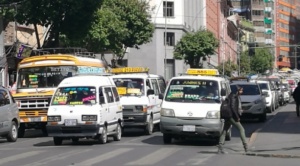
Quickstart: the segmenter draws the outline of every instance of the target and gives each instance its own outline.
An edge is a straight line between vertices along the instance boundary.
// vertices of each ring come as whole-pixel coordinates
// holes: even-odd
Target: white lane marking
[[[12,161],[17,161],[17,160],[26,158],[37,155],[45,151],[32,151],[30,152],[26,152],[19,154],[13,155],[9,157],[3,158],[0,159],[0,165],[2,165]]]
[[[68,157],[82,153],[85,153],[91,150],[89,149],[85,149],[87,150],[75,150],[68,152],[66,152],[56,155],[46,158],[43,159],[26,165],[22,165],[25,166],[42,166],[54,161],[66,159]]]
[[[96,157],[85,160],[79,163],[74,163],[74,165],[83,166],[90,166],[94,164],[99,163],[106,160],[110,159],[127,152],[133,150],[133,148],[121,148],[104,154],[102,155],[96,156]]]
[[[162,148],[158,150],[137,160],[126,164],[127,165],[153,165],[166,158],[170,156],[179,150],[181,149],[175,148]]]
[[[203,163],[212,157],[216,155],[210,154],[200,154],[198,155],[197,155],[194,157],[186,161],[178,163],[177,165],[181,166],[184,165],[196,165],[200,166],[198,165],[202,164],[204,165],[206,163]]]

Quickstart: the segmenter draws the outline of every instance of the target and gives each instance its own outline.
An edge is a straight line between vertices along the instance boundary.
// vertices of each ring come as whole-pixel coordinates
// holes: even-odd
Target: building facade
[[[237,22],[235,16],[228,19],[229,15],[229,8],[230,0],[225,0],[221,1],[217,0],[150,0],[150,5],[156,8],[152,14],[152,21],[155,26],[152,42],[140,46],[140,49],[129,49],[124,58],[128,66],[142,66],[150,68],[150,72],[164,76],[167,80],[178,74],[185,72],[188,67],[183,60],[175,60],[173,56],[174,47],[184,34],[188,32],[196,31],[200,28],[203,27],[213,32],[216,38],[220,40],[220,45],[218,49],[216,49],[215,55],[211,55],[207,60],[201,62],[204,67],[214,67],[225,60],[230,59],[236,62],[237,52],[237,47],[236,43],[237,39]]]

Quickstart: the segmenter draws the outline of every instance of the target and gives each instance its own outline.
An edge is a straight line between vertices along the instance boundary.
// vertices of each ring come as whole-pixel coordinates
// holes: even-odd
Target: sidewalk
[[[245,155],[256,156],[270,157],[289,158],[300,158],[300,119],[296,115],[295,108],[295,104],[291,103],[289,105],[279,108],[279,110],[273,119],[268,120],[264,126],[260,129],[253,133],[250,139],[249,144],[249,152]]]

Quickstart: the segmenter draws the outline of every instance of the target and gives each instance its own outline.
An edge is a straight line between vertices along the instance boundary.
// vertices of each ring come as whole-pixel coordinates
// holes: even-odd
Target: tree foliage
[[[231,75],[233,71],[237,71],[238,67],[238,65],[233,62],[229,60],[225,62],[223,62],[218,66],[217,67],[218,70],[221,75],[223,72],[223,67],[224,69],[224,75],[229,76],[227,77],[231,77]]]
[[[140,45],[150,42],[154,31],[154,27],[150,20],[151,16],[150,13],[151,9],[149,4],[147,1],[133,0],[104,0],[102,7],[96,12],[95,16],[95,20],[92,24],[92,28],[90,30],[87,38],[86,43],[91,50],[99,52],[110,50],[116,54],[119,60],[123,58],[125,52],[128,47],[139,48],[139,44]]]
[[[94,20],[93,16],[95,11],[100,8],[102,0],[27,0],[23,1],[17,9],[16,15],[16,19],[18,23],[25,24],[42,25],[41,26],[49,27],[49,34],[45,43],[44,47],[60,47],[59,41],[60,35],[65,35],[70,40],[75,42],[83,39],[86,35],[90,27],[92,20]]]
[[[251,62],[250,62],[252,70],[259,73],[263,73],[267,70],[269,70],[273,68],[274,61],[274,57],[273,56],[270,52],[269,49],[263,48],[265,49],[255,49],[255,54],[252,58],[251,56]]]
[[[213,33],[208,30],[202,28],[202,29],[199,30],[195,32],[190,32],[184,35],[176,45],[174,49],[174,58],[177,59],[184,59],[185,63],[190,65],[191,68],[199,68],[203,65],[200,64],[201,57],[205,59],[207,55],[212,55],[219,44],[218,40],[215,37]]]
[[[246,75],[251,72],[250,60],[250,56],[248,54],[248,50],[243,52],[242,53],[240,59],[240,71],[241,75]]]

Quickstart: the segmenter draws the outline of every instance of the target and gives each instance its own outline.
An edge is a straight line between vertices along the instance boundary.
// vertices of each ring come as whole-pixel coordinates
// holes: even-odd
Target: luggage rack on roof
[[[95,54],[92,52],[88,52],[87,49],[83,48],[75,47],[71,47],[69,48],[46,48],[33,50],[32,49],[31,56],[40,56],[48,54],[70,54],[75,56],[82,57],[95,58]]]
[[[120,68],[113,68],[108,71],[109,73],[117,75],[120,74],[148,74],[149,76],[149,68],[141,67],[124,67]]]

